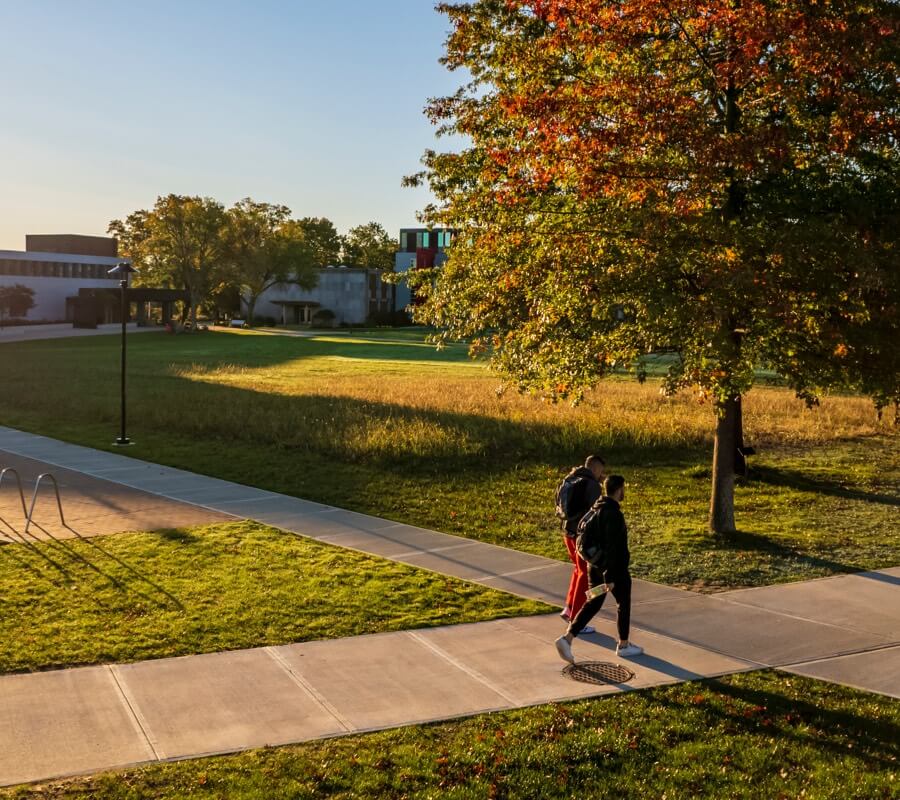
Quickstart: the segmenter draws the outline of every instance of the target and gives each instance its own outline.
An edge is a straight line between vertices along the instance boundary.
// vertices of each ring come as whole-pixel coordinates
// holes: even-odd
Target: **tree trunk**
[[[252,328],[254,324],[254,314],[257,297],[251,294],[247,300],[247,322],[248,326]]]
[[[199,302],[198,296],[192,292],[191,295],[191,307],[190,311],[191,327],[192,332],[197,332],[197,314]]]
[[[709,519],[709,530],[714,533],[730,533],[735,531],[734,510],[734,477],[735,455],[737,444],[735,440],[737,415],[739,407],[740,395],[728,400],[717,408],[718,415],[713,460],[712,485]]]
[[[734,422],[735,455],[734,462],[734,471],[736,476],[747,476],[747,470],[746,460],[743,452],[744,446],[742,423],[742,399],[740,395],[736,399],[736,410]]]

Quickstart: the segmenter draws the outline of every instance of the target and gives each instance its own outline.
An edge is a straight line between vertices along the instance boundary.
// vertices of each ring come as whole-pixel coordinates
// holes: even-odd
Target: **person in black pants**
[[[600,510],[598,521],[600,526],[598,539],[602,543],[603,553],[601,565],[589,564],[588,581],[590,590],[600,590],[587,601],[571,622],[566,633],[555,642],[557,652],[564,661],[575,663],[571,643],[603,605],[607,591],[613,595],[617,603],[617,627],[618,639],[616,654],[622,657],[639,656],[644,650],[629,641],[632,579],[628,570],[630,561],[625,520],[619,505],[624,499],[625,479],[620,475],[611,475],[604,482],[604,496],[599,502]]]

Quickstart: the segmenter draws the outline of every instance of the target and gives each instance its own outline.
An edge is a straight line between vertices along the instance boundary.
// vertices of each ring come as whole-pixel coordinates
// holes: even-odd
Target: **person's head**
[[[606,477],[605,462],[601,456],[594,454],[586,458],[584,466],[592,472],[592,473],[598,481],[602,481]]]
[[[625,478],[619,475],[610,475],[605,480],[603,485],[604,495],[618,502],[622,502],[624,496]]]

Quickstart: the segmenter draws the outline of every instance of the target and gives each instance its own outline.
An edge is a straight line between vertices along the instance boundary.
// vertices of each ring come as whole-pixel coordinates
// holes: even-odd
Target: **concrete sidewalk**
[[[626,686],[580,684],[564,676],[552,644],[560,630],[560,618],[550,615],[141,662],[0,677],[0,785],[42,780],[145,762],[207,755],[420,723],[547,702],[607,694],[750,669],[756,665],[648,633],[639,636],[650,654],[628,662],[636,677]],[[615,662],[611,625],[606,632],[577,642],[581,657]]]
[[[17,474],[6,473],[0,486],[0,543],[9,542],[19,543],[39,540],[85,538],[127,531],[142,531],[192,526],[234,519],[231,515],[180,502],[86,475],[82,472],[64,469],[0,450],[0,468],[13,468]],[[26,535],[26,511],[30,509],[37,477],[49,470],[57,482],[63,503],[64,521],[60,516],[52,482],[42,481],[34,505],[32,522]],[[16,477],[21,480],[25,509],[22,501]]]
[[[564,677],[552,643],[565,626],[556,615],[429,629],[109,666],[0,677],[0,784],[42,779],[147,761],[203,755],[447,718],[550,701],[605,694],[771,665],[900,698],[900,568],[704,596],[636,580],[633,639],[647,650],[644,656],[626,662],[636,675],[627,685],[586,686]],[[474,541],[293,498],[0,427],[0,450],[223,514],[253,518],[320,541],[370,553],[560,605],[571,568],[566,564]],[[612,611],[605,608],[598,620],[598,634],[576,640],[576,658],[615,662]]]
[[[64,338],[77,338],[102,335],[121,334],[121,323],[99,325],[96,329],[74,328],[72,323],[52,323],[50,324],[15,326],[5,326],[0,332],[0,344],[6,343],[28,341]],[[134,322],[126,325],[128,335],[139,333],[163,332],[161,327],[138,327]]]

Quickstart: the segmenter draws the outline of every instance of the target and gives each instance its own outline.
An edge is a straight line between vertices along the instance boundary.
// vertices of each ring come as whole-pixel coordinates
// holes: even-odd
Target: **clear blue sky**
[[[452,92],[463,78],[439,66],[448,21],[433,10],[432,0],[215,0],[187,0],[144,3],[80,0],[0,0],[0,249],[24,249],[25,233],[104,233],[109,220],[152,205],[158,194],[174,193],[209,195],[228,205],[243,197],[288,204],[297,216],[329,216],[340,230],[375,219],[393,235],[401,226],[416,225],[415,212],[428,202],[427,191],[400,188],[401,176],[417,169],[422,152],[435,144],[432,128],[421,112],[428,97]]]

